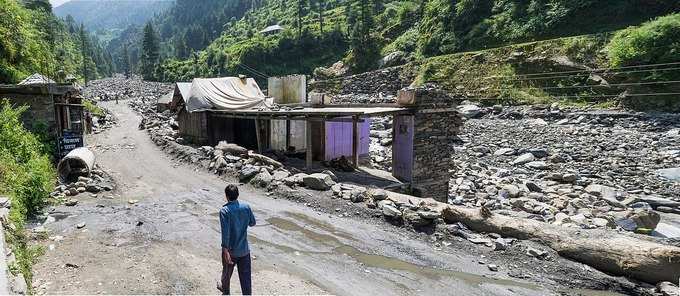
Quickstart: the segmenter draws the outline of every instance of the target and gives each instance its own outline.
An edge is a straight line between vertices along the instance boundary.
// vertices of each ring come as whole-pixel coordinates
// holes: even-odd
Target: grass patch
[[[85,110],[89,111],[92,115],[102,117],[106,116],[106,112],[100,107],[93,102],[89,100],[83,100],[83,103]]]

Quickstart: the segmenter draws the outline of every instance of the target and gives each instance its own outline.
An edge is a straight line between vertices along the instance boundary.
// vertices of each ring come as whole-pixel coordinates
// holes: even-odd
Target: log
[[[283,166],[281,163],[275,160],[263,155],[255,153],[251,151],[248,154],[249,157],[254,159],[264,164],[271,165],[275,168],[279,168]]]
[[[593,229],[589,230],[568,228],[529,219],[512,217],[495,214],[485,218],[478,209],[474,209],[452,206],[448,206],[442,210],[442,217],[449,223],[461,222],[474,231],[481,232],[497,233],[506,236],[526,240],[536,241],[552,248],[561,256],[589,265],[599,270],[613,274],[623,276],[653,284],[664,281],[676,282],[680,275],[680,248],[655,242],[653,238],[634,234],[627,235],[612,231]]]

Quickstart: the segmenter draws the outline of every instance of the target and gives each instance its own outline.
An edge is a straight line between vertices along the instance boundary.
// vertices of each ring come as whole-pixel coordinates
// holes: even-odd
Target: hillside
[[[36,72],[42,73],[55,78],[64,77],[71,74],[82,78],[85,74],[90,79],[110,75],[113,71],[110,58],[96,40],[91,37],[87,31],[73,23],[66,23],[56,18],[51,11],[51,6],[47,0],[20,1],[16,0],[0,0],[0,83],[15,83]]]
[[[170,0],[147,0],[143,1],[129,0],[73,0],[54,8],[53,11],[56,16],[64,18],[70,15],[78,24],[83,23],[88,30],[98,33],[100,35],[112,34],[117,36],[117,32],[121,31],[131,25],[135,26],[143,24],[156,14],[170,7],[174,3]]]

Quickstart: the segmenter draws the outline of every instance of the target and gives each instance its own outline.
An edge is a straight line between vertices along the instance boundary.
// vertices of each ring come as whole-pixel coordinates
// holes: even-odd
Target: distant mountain
[[[144,1],[136,0],[72,0],[61,5],[53,9],[54,14],[61,18],[65,18],[70,14],[77,23],[82,23],[91,31],[112,31],[124,29],[131,25],[139,25],[144,23],[155,15],[172,6],[175,1],[167,0],[148,0]]]

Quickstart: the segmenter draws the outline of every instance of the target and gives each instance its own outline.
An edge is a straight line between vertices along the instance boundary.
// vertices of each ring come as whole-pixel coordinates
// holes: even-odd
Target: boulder
[[[474,118],[481,114],[482,109],[475,105],[470,104],[466,105],[462,105],[458,106],[458,110],[464,117],[469,118]]]
[[[329,175],[321,173],[313,173],[315,174],[308,175],[303,178],[304,185],[308,188],[316,190],[325,191],[330,189],[335,183]]]
[[[373,188],[368,190],[368,194],[376,201],[385,200],[387,197],[388,196],[386,191],[382,189]]]
[[[674,284],[670,282],[665,281],[663,282],[659,282],[656,286],[656,291],[662,296],[680,296],[680,288]]]
[[[514,165],[519,165],[528,163],[533,161],[536,159],[534,155],[531,153],[524,153],[516,158],[511,164]]]
[[[226,141],[220,141],[215,147],[215,149],[223,151],[225,153],[238,156],[239,155],[247,155],[249,151],[245,148],[234,144],[227,143]]]
[[[239,172],[239,181],[243,183],[248,181],[254,177],[260,172],[260,168],[250,165],[245,165]]]
[[[256,186],[260,187],[265,188],[272,182],[273,178],[271,174],[266,169],[262,169],[256,176],[251,179],[250,183]]]
[[[635,222],[637,228],[636,230],[644,229],[645,230],[654,230],[660,221],[662,217],[657,212],[649,209],[642,208],[638,209],[635,209],[633,213],[628,218]]]
[[[383,206],[382,204],[381,210],[383,215],[388,217],[395,218],[401,216],[401,212],[395,207],[393,205],[385,204]]]
[[[532,169],[541,170],[545,170],[549,168],[548,164],[546,162],[542,161],[532,161],[525,164],[525,167]]]
[[[501,148],[492,153],[496,156],[508,156],[513,155],[515,154],[515,150],[511,148]]]
[[[428,225],[432,223],[432,220],[423,218],[419,213],[412,211],[408,210],[404,212],[403,217],[405,221],[406,221],[413,226],[418,227]]]
[[[287,171],[283,170],[279,170],[274,172],[273,176],[272,176],[274,180],[278,181],[282,181],[290,176],[290,173]]]

